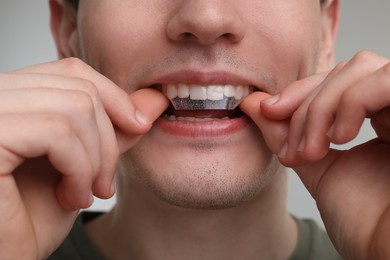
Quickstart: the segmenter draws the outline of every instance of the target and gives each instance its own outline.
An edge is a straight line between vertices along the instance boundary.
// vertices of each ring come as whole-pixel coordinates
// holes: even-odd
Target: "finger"
[[[40,86],[46,87],[57,87],[66,89],[71,88],[76,88],[87,92],[93,97],[101,97],[103,105],[119,132],[125,134],[127,142],[132,137],[143,134],[150,129],[151,123],[155,120],[155,116],[151,112],[151,118],[148,118],[149,113],[143,113],[134,106],[128,94],[102,75],[81,61],[76,59],[68,59],[61,61],[33,66],[16,72],[25,76],[29,76],[29,80],[23,81],[19,78],[15,79],[13,85],[22,84],[18,87],[26,88],[38,82]],[[106,163],[107,157],[102,155],[105,159],[102,165],[103,171],[102,177],[98,178],[94,186],[94,193],[101,197],[110,197],[113,192],[113,174],[114,170],[112,166],[116,163]],[[85,81],[84,86],[71,84],[59,83],[65,78],[76,76]],[[106,155],[111,155],[112,162],[116,161],[117,157],[112,155],[118,155],[118,150],[114,148],[110,151],[107,148],[110,141],[106,141],[102,146],[105,147]],[[51,76],[50,73],[56,73],[65,77]],[[40,73],[44,70],[46,74],[33,75],[30,73]],[[109,188],[104,188],[107,187],[106,183],[110,183]],[[124,135],[118,135],[120,139]],[[104,171],[106,167],[112,167]],[[94,92],[98,92],[97,96]]]
[[[0,128],[0,135],[2,154],[8,153],[8,155],[3,157],[1,165],[1,174],[10,174],[23,160],[23,158],[31,158],[46,155],[55,168],[63,174],[63,189],[57,193],[60,204],[66,209],[73,210],[90,206],[91,202],[92,165],[88,154],[78,137],[70,127],[67,120],[57,115],[39,114],[30,114],[26,115],[14,114],[3,115],[0,116],[0,124],[7,127]]]
[[[93,83],[97,90],[107,113],[114,124],[119,127],[122,131],[134,134],[143,134],[148,129],[148,125],[145,125],[143,121],[138,121],[137,118],[137,108],[130,101],[127,93],[113,82],[79,59],[75,58],[69,58],[59,61],[51,62],[33,66],[13,72],[13,73],[24,74],[31,74],[40,73],[49,74],[84,79]],[[42,77],[41,85],[44,83],[45,77]]]
[[[267,145],[273,153],[278,154],[282,152],[282,149],[288,134],[288,121],[283,120],[279,121],[269,119],[263,115],[261,110],[260,103],[263,100],[270,97],[270,95],[262,92],[256,92],[251,94],[242,101],[240,105],[240,109],[252,119],[259,128],[264,138]]]
[[[35,236],[35,232],[30,222],[29,215],[26,209],[23,205],[23,202],[14,179],[12,175],[0,175],[0,213],[1,211],[0,220],[0,233],[2,234],[0,237],[0,251],[2,256],[7,255],[13,256],[13,259],[22,259],[26,256],[25,253],[28,252],[32,255],[38,255],[34,254],[35,250],[35,245],[32,243],[21,243],[21,238],[29,238],[33,239]]]
[[[99,173],[99,177],[94,185],[94,194],[101,198],[110,198],[113,194],[113,179],[116,165],[119,155],[115,133],[111,121],[106,112],[94,83],[84,79],[50,75],[36,74],[10,75],[2,76],[3,84],[0,88],[4,89],[21,90],[16,100],[24,99],[24,102],[17,102],[13,99],[5,98],[9,103],[22,104],[22,109],[24,106],[24,112],[31,112],[32,108],[24,105],[33,102],[36,109],[40,107],[39,111],[56,111],[64,113],[73,118],[70,122],[78,122],[78,125],[86,125],[85,129],[79,128],[79,132],[83,137],[87,146],[86,148],[90,153],[95,166],[94,171]],[[76,93],[79,99],[85,99],[85,103],[72,97],[64,97],[70,93]],[[27,94],[37,87],[40,88],[35,93],[42,92],[42,96]],[[3,108],[8,107],[9,111],[16,110],[12,104],[4,105]],[[57,90],[70,90],[67,92],[61,92]],[[52,96],[56,93],[60,93],[56,97]],[[95,115],[95,123],[94,120],[93,115]],[[128,99],[127,93],[125,98]],[[93,106],[90,105],[92,101]]]
[[[130,98],[135,105],[149,121],[148,120],[148,124],[152,124],[155,120],[161,116],[163,112],[167,109],[169,105],[169,101],[162,93],[157,90],[153,89],[142,89],[130,94]]]
[[[113,127],[98,98],[93,98],[82,91],[69,90],[65,91],[58,89],[37,89],[20,89],[5,91],[3,90],[0,97],[2,105],[0,113],[47,113],[47,112],[65,115],[69,118],[69,122],[74,128],[84,147],[88,152],[93,168],[92,172],[96,178],[93,189],[95,195],[102,198],[107,198],[111,196],[113,192],[112,188],[113,178],[119,154]],[[77,86],[80,80],[74,79],[59,79]]]
[[[289,120],[290,124],[288,136],[279,157],[283,159],[283,163],[287,166],[295,166],[302,163],[301,156],[302,147],[305,140],[301,140],[301,137],[304,131],[304,125],[306,114],[306,109],[319,90],[318,86],[326,80],[328,73],[321,73],[295,82],[282,90],[280,94],[269,99],[264,100],[260,105],[264,115],[271,119],[280,120]]]
[[[284,165],[288,167],[292,167],[300,163],[299,158],[292,158],[287,154],[288,150],[288,144],[287,140],[289,128],[289,120],[272,120],[262,115],[261,106],[258,104],[264,99],[269,97],[269,95],[265,93],[259,92],[255,92],[247,97],[241,102],[240,107],[243,112],[249,116],[253,120],[260,130],[266,143],[269,148],[273,153],[278,155],[280,162]]]
[[[337,111],[340,107],[340,101],[345,92],[351,93],[349,89],[367,77],[387,61],[383,58],[376,55],[362,53],[357,55],[335,74],[328,78],[321,88],[319,92],[311,102],[307,109],[307,113],[304,132],[301,137],[295,137],[305,141],[303,150],[307,159],[311,161],[323,158],[328,150],[330,142],[328,135],[329,130],[336,116]]]
[[[316,89],[309,96],[297,110],[294,114],[291,124],[288,138],[289,146],[288,156],[292,158],[294,157],[301,158],[301,162],[310,162],[318,160],[324,157],[327,153],[329,149],[330,141],[327,133],[334,120],[340,97],[346,89],[371,73],[374,68],[383,63],[384,59],[374,56],[365,63],[361,61],[361,55],[357,55],[355,58],[348,62],[344,62],[338,65]]]
[[[339,71],[344,66],[344,62],[338,66],[332,72],[319,74],[296,82],[289,86],[281,92],[279,99],[281,99],[276,103],[272,103],[267,100],[262,102],[261,106],[264,113],[268,118],[289,120],[289,125],[288,136],[283,148],[283,152],[279,156],[283,158],[284,165],[289,166],[296,166],[302,164],[304,161],[301,156],[305,142],[305,140],[301,138],[304,132],[307,109],[312,101],[320,90],[322,86],[335,71]]]
[[[169,100],[160,92],[154,89],[142,89],[130,94],[130,98],[137,108],[138,108],[140,115],[137,115],[145,119],[142,119],[148,127],[148,131],[152,126],[153,122],[159,118],[164,111],[168,108],[169,104]],[[120,153],[124,153],[137,143],[141,135],[135,135],[124,133],[117,129],[117,136],[119,148]]]
[[[388,63],[371,75],[358,83],[353,87],[344,92],[340,102],[340,107],[337,112],[336,119],[329,134],[331,136],[331,140],[336,143],[344,143],[353,139],[358,133],[362,123],[367,115],[374,115],[374,119],[376,113],[388,107],[390,104],[389,98],[390,94],[390,63]],[[375,119],[382,123],[386,125],[386,121],[380,117],[381,113]],[[382,116],[387,114],[385,112]]]
[[[390,107],[386,107],[378,112],[371,116],[371,124],[373,127],[379,139],[388,143],[390,143]]]
[[[307,112],[310,105],[327,82],[331,80],[334,75],[335,75],[345,67],[346,62],[340,62],[333,70],[329,72],[318,74],[296,82],[283,91],[285,101],[281,101],[282,105],[278,109],[279,103],[269,108],[284,113],[284,117],[291,117],[288,137],[286,146],[289,148],[285,153],[285,160],[292,166],[296,166],[313,159],[310,156],[306,155],[306,159],[302,156],[303,154],[306,143],[306,139],[304,135]],[[320,147],[324,147],[323,143],[321,143]],[[328,140],[322,140],[326,143]],[[286,102],[285,106],[282,102]]]
[[[292,115],[309,95],[324,81],[328,73],[321,73],[295,82],[285,88],[278,94],[272,97],[265,99],[261,103],[262,114],[271,119],[278,120],[283,120],[291,117]]]
[[[75,133],[81,141],[81,143],[88,152],[93,168],[93,172],[97,174],[101,171],[102,154],[101,153],[101,138],[99,133],[95,110],[95,106],[89,95],[85,94],[83,91],[52,89],[27,89],[5,90],[1,91],[0,102],[2,105],[0,108],[0,114],[28,114],[32,113],[45,114],[57,114],[66,118]]]

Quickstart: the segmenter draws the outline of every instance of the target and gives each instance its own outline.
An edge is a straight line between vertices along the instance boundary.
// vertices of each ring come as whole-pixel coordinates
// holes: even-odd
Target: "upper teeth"
[[[253,91],[252,87],[247,86],[235,85],[212,85],[206,86],[194,84],[168,84],[163,86],[163,92],[169,99],[180,98],[189,98],[193,100],[222,100],[227,97],[230,98],[235,98],[236,100],[240,100],[249,95],[249,93]]]

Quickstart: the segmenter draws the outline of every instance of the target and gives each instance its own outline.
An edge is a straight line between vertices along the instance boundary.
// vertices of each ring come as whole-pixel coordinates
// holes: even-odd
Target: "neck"
[[[297,226],[286,210],[286,187],[287,177],[284,172],[276,176],[274,181],[252,200],[235,208],[220,210],[206,210],[184,209],[167,204],[155,197],[144,187],[134,184],[126,188],[126,192],[119,197],[117,205],[112,211],[87,225],[87,231],[91,237],[101,249],[103,253],[113,259],[271,259],[287,259],[292,253],[297,242]]]

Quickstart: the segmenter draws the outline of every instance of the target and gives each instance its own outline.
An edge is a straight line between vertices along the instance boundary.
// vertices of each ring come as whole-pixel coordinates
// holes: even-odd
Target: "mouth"
[[[238,118],[244,115],[238,106],[244,98],[255,91],[254,86],[242,85],[210,85],[188,84],[181,83],[179,84],[166,84],[162,85],[156,84],[150,87],[160,90],[171,102],[169,108],[163,113],[162,118],[168,120],[175,121],[206,122],[216,120],[226,120]]]

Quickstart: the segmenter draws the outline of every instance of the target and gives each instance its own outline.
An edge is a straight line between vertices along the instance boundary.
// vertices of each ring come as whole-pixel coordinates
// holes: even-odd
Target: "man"
[[[390,218],[389,129],[389,60],[371,53],[363,52],[333,68],[333,47],[338,19],[338,0],[330,0],[320,3],[314,0],[266,1],[165,1],[104,1],[82,0],[77,4],[61,0],[51,0],[52,28],[60,58],[77,57],[31,67],[0,75],[0,120],[2,126],[0,132],[1,179],[0,251],[4,259],[76,258],[143,259],[271,259],[337,257],[327,242],[305,241],[317,245],[301,255],[303,222],[295,220],[286,210],[286,166],[294,168],[316,201],[333,244],[341,255],[348,259],[389,259]],[[257,90],[246,98],[237,110],[207,111],[174,110],[161,92],[165,87],[207,89],[215,85],[237,89],[253,87]],[[109,213],[96,217],[82,225],[79,218],[71,237],[52,255],[69,233],[79,209],[89,207],[95,195],[104,199],[112,196],[116,190],[118,203]],[[328,149],[330,143],[346,143],[356,135],[365,116],[370,118],[379,138],[345,152]],[[116,187],[112,182],[117,168]],[[325,239],[321,233],[313,239]]]

